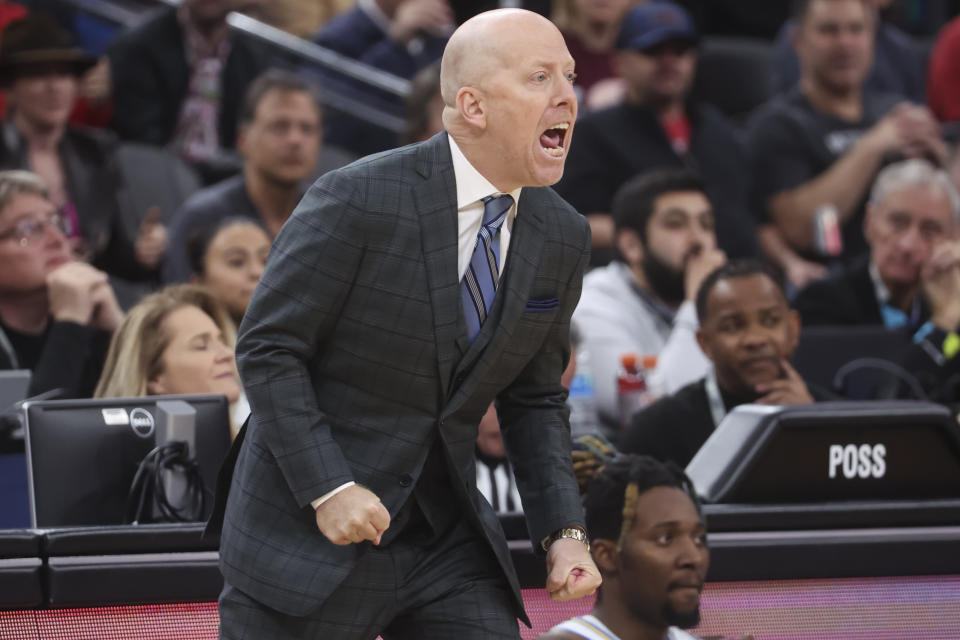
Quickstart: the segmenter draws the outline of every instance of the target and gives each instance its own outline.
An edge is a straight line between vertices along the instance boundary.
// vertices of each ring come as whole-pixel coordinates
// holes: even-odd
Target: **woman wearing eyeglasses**
[[[59,397],[90,397],[99,376],[111,334],[123,317],[105,273],[85,263],[75,260],[63,231],[63,221],[49,198],[46,185],[38,175],[24,171],[0,171],[0,369],[29,369],[33,371],[29,396],[60,388]]]

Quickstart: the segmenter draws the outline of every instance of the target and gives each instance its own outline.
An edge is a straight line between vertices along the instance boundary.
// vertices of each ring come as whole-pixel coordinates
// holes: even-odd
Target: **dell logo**
[[[886,448],[884,444],[870,445],[866,444],[858,445],[851,444],[845,445],[834,444],[829,446],[828,460],[829,478],[837,478],[838,472],[842,472],[844,478],[849,479],[858,478],[863,479],[884,477],[886,470]]]
[[[135,408],[130,413],[130,425],[136,435],[142,438],[149,438],[153,435],[155,427],[154,417],[149,412],[142,408]]]

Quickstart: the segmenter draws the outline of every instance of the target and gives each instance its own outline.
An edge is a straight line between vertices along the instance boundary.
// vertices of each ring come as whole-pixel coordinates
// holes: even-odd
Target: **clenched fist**
[[[341,491],[321,504],[316,509],[316,520],[319,531],[336,545],[345,545],[369,540],[378,546],[382,535],[390,523],[390,514],[376,495],[368,489],[359,485],[353,485]]]

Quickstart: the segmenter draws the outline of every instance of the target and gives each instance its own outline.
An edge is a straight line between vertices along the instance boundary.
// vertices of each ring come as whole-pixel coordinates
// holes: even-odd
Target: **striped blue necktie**
[[[509,195],[484,197],[484,212],[475,247],[468,267],[461,283],[461,300],[466,320],[469,340],[472,342],[476,337],[492,305],[499,281],[500,265],[500,230],[513,203],[513,198]]]

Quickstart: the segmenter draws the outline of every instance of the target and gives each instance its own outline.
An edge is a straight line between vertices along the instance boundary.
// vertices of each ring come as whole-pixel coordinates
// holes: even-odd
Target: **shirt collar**
[[[868,267],[869,276],[873,284],[877,301],[881,307],[889,302],[890,298],[890,293],[888,288],[883,282],[878,270],[872,261],[870,261]]]
[[[891,296],[889,289],[882,280],[878,270],[871,260],[868,265],[868,270],[874,289],[880,312],[885,326],[889,329],[896,329],[906,326],[916,329],[920,325],[923,312],[921,296],[916,296],[909,314],[896,307],[892,306],[889,301]]]
[[[447,135],[450,147],[456,185],[458,211],[488,196],[495,195],[502,193],[471,164],[451,136]],[[518,207],[522,186],[510,192],[516,206]]]

